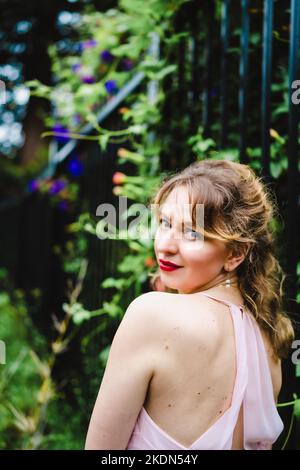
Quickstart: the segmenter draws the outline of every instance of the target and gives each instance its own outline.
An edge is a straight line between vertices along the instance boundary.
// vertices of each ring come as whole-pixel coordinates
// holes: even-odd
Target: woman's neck
[[[221,273],[221,274],[211,281],[203,285],[196,287],[192,291],[188,292],[190,294],[198,292],[205,292],[213,290],[218,290],[226,292],[239,291],[238,278],[236,273],[229,273],[225,274]],[[186,292],[179,292],[180,293],[188,293]]]

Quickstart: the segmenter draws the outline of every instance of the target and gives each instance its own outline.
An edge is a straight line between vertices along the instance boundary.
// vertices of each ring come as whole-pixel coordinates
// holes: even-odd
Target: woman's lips
[[[159,264],[161,270],[171,272],[169,271],[173,271],[178,269],[181,267],[173,267],[160,264],[160,266]]]
[[[168,271],[168,272],[176,270],[182,267],[174,264],[170,262],[167,262],[163,260],[159,259],[159,265],[160,269],[165,270],[163,271]]]

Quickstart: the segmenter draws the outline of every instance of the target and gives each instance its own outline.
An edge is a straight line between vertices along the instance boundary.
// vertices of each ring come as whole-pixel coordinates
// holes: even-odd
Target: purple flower
[[[109,52],[111,51],[105,50],[100,54],[100,56],[103,62],[108,63],[112,63],[115,57],[114,55]]]
[[[57,141],[61,143],[64,143],[69,141],[69,131],[66,127],[59,123],[56,123],[52,128],[52,132],[53,132],[60,135],[58,135],[54,136]]]
[[[68,160],[67,168],[69,172],[72,176],[77,177],[81,176],[83,172],[83,166],[77,156],[74,156]]]
[[[116,82],[113,80],[110,80],[106,81],[104,85],[105,85],[106,91],[111,95],[113,95],[117,93],[118,92],[118,88]]]
[[[28,184],[28,188],[29,192],[33,192],[38,190],[39,188],[39,184],[38,180],[32,179],[34,180],[31,180]]]
[[[121,65],[121,66],[123,70],[127,70],[128,71],[132,69],[134,65],[134,62],[131,60],[126,58],[122,60]]]
[[[81,64],[77,63],[73,64],[71,68],[75,73],[79,71],[81,67]]]
[[[82,83],[89,84],[95,83],[96,80],[94,76],[90,75],[83,75],[81,78]]]
[[[57,181],[53,181],[52,185],[49,192],[51,194],[56,194],[60,192],[60,191],[66,187],[66,182],[62,180],[55,180]]]
[[[81,49],[81,51],[91,48],[95,47],[97,45],[97,41],[94,39],[88,39],[90,40],[83,41],[80,43]]]

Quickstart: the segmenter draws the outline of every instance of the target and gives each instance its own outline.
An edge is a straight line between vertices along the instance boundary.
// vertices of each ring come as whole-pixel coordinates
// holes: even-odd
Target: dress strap
[[[238,305],[226,300],[217,298],[216,297],[209,294],[208,294],[201,292],[200,294],[204,295],[205,296],[213,299],[230,307],[233,306],[238,308],[243,311],[244,311],[245,305],[243,304]]]
[[[244,433],[243,437],[245,450],[251,450],[268,448],[273,444],[284,429],[284,425],[278,412],[274,397],[271,371],[268,362],[267,354],[260,329],[253,315],[248,313],[244,304],[238,305],[226,300],[220,299],[205,293],[202,294],[224,304],[229,306],[232,315],[235,332],[237,367],[236,383],[238,384],[234,390],[232,400],[232,416],[233,418],[232,425],[227,427],[233,430],[236,424],[241,406],[243,405],[243,411]],[[242,313],[242,315],[235,314],[239,309]]]

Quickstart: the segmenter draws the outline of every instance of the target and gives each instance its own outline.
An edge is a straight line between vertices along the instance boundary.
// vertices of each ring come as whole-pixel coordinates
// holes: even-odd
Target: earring
[[[231,271],[228,271],[224,268],[227,273],[227,279],[225,281],[225,287],[230,288],[232,286],[232,282],[230,278],[229,277],[229,272]]]

